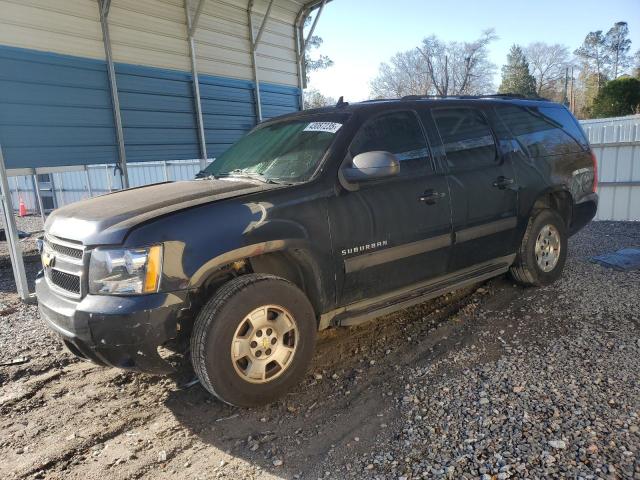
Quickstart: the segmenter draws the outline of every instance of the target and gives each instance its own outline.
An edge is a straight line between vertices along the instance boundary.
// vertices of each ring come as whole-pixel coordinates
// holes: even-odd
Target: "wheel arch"
[[[332,289],[332,275],[324,265],[330,265],[330,262],[324,261],[304,241],[296,240],[283,240],[269,241],[243,247],[227,252],[211,259],[201,266],[191,278],[190,287],[204,292],[207,296],[231,278],[248,273],[264,273],[276,275],[290,281],[303,291],[311,303],[317,316],[329,308],[334,300],[335,294]]]
[[[559,187],[547,189],[536,198],[531,207],[528,216],[529,219],[538,211],[547,208],[556,211],[563,219],[568,230],[569,229],[572,221],[574,200],[570,191],[564,188]]]

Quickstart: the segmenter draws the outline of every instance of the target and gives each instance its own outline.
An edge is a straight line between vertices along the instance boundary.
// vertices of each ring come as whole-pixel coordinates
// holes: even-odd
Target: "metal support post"
[[[126,155],[118,90],[110,40],[108,18],[111,0],[98,0],[98,4],[100,11],[100,18],[102,30],[104,47],[108,73],[114,119],[116,128],[116,137],[118,145],[119,161],[119,166],[121,170],[122,184],[124,188],[128,188],[129,184]]]
[[[255,112],[257,120],[257,124],[261,122],[263,118],[262,111],[260,85],[256,51],[256,39],[255,39],[253,22],[252,13],[254,1],[250,0],[248,4],[247,12],[248,18],[248,25],[250,37],[250,48],[252,60],[252,64],[254,79],[254,96]]]
[[[62,174],[59,172],[55,173],[54,174],[55,178],[57,178],[57,182],[55,183],[59,184],[60,198],[59,206],[63,206],[67,204],[65,196],[64,185]]]
[[[162,163],[163,171],[164,181],[167,182],[169,181],[168,166],[166,161],[163,161]]]
[[[308,35],[304,42],[302,46],[302,54],[304,55],[307,46],[309,41],[312,37],[314,33],[319,20],[323,12],[325,6],[328,0],[323,0],[315,17]]]
[[[316,27],[327,1],[323,0],[320,4],[320,6],[313,23],[310,32],[306,39],[304,35],[304,24],[313,7],[305,8],[300,11],[296,19],[294,27],[295,29],[295,41],[297,66],[300,94],[300,110],[304,110],[304,90],[306,87],[306,73],[304,64],[304,60],[307,46],[309,41],[312,37]]]
[[[22,255],[22,251],[18,236],[18,232],[14,214],[10,189],[1,146],[0,144],[0,202],[4,223],[6,236],[9,249],[12,267],[18,293],[21,299],[26,301],[31,299]]]
[[[253,40],[254,49],[257,49],[264,31],[268,19],[269,19],[271,11],[273,6],[274,0],[270,0],[262,22],[257,35],[254,41]],[[250,10],[251,12],[251,7]]]
[[[46,221],[46,216],[44,210],[42,199],[39,186],[38,177],[35,173],[32,176],[32,180],[35,194],[40,214],[42,218],[43,226]]]
[[[194,37],[198,21],[201,13],[204,0],[200,0],[196,8],[195,14],[192,20],[189,5],[189,1],[185,0],[184,6],[187,25],[187,40],[189,44],[192,73],[194,101],[195,107],[201,158],[200,159],[200,167],[203,171],[206,167],[208,158],[205,131],[203,118],[199,80],[197,65],[196,50]]]
[[[109,166],[107,165],[105,165],[105,176],[108,188],[109,193],[112,193],[113,191],[111,180],[109,172]]]
[[[14,180],[14,186],[18,203],[20,202],[21,195],[19,181],[17,176],[13,176]]]
[[[304,89],[305,85],[304,78],[304,71],[303,64],[304,58],[302,54],[302,50],[301,46],[302,42],[302,28],[298,25],[298,21],[296,21],[295,30],[295,38],[296,56],[298,79],[298,85],[300,93],[299,102],[299,106],[300,110],[304,110]]]
[[[89,196],[89,198],[93,197],[93,193],[91,185],[89,171],[88,172],[88,168],[85,164],[84,168],[85,180],[87,189]]]

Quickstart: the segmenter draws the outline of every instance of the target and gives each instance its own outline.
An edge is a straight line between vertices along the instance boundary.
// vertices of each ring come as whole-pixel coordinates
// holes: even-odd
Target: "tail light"
[[[595,193],[597,189],[598,185],[598,168],[597,159],[594,152],[592,150],[591,155],[593,163],[593,172],[594,177],[593,182],[593,186],[592,191]]]

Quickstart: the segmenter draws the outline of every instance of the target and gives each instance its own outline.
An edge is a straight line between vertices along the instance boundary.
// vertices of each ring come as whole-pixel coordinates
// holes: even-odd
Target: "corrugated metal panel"
[[[623,117],[580,121],[587,134],[598,162],[598,167],[600,184],[598,190],[600,201],[596,219],[601,220],[621,220],[640,221],[640,115]]]
[[[186,71],[190,70],[189,48],[186,39],[186,23],[184,7],[170,2],[158,0],[112,0],[109,18],[110,32],[114,61],[118,62]]]
[[[62,1],[40,0],[0,0],[0,44],[12,46],[98,59],[104,59],[104,51],[97,2],[93,0],[66,0]]]
[[[0,138],[8,168],[110,163],[117,160],[116,138],[100,28],[98,6],[96,0],[0,0]],[[199,156],[183,0],[112,0],[109,17],[110,31],[123,121],[125,146],[129,162],[194,158]],[[246,0],[207,0],[199,25],[197,45],[206,140],[212,157],[218,155],[255,124],[254,87]],[[297,110],[299,106],[294,45],[294,20],[302,5],[297,0],[276,0],[257,53],[264,119]],[[267,0],[258,0],[254,6],[255,29],[259,28],[268,4]],[[73,55],[63,55],[39,50],[49,50]]]
[[[196,35],[198,63],[201,71],[212,75],[251,80],[253,76],[247,9],[248,2],[243,0],[214,0],[206,3],[201,16],[198,30]],[[295,2],[279,1],[274,4],[257,52],[260,81],[295,86],[297,85],[297,70],[295,60],[295,35],[293,24],[298,11]],[[253,11],[253,19],[256,32],[264,17],[268,1],[256,1]]]
[[[253,82],[202,75],[200,78],[203,113],[208,154],[213,159],[223,152],[233,143],[254,126],[256,122],[254,106],[254,97]]]
[[[60,172],[51,174],[53,182],[53,191],[58,207],[88,198],[90,190],[94,196],[120,189],[119,175],[114,175],[114,165],[92,165],[87,168],[87,173],[83,171],[76,171]],[[134,163],[129,164],[130,183],[132,187],[167,181],[192,180],[200,169],[200,160],[183,160],[181,161]],[[31,176],[16,176],[9,179],[10,190],[12,195],[13,204],[17,210],[21,197],[30,213],[38,213],[38,207]],[[88,173],[90,188],[86,181]]]
[[[634,141],[640,141],[640,115],[630,115],[630,116],[599,119],[582,120],[580,122],[588,137],[590,143],[594,144],[627,142]]]
[[[130,162],[198,158],[198,143],[192,91],[192,76],[187,73],[148,67],[116,64],[117,81],[119,91],[127,157]]]
[[[94,163],[114,162],[117,158],[115,136],[105,63],[101,61],[41,52],[10,47],[0,46],[0,138],[7,168],[36,167],[85,164],[88,158]]]
[[[93,0],[0,0],[0,44],[91,58],[104,59],[104,54],[97,2]],[[188,71],[190,67],[183,0],[113,0],[109,16],[113,55],[116,62]],[[253,79],[246,0],[207,0],[201,17],[196,38],[198,59],[201,71],[212,75],[249,80]],[[298,85],[295,50],[295,33],[293,24],[303,2],[290,0],[276,0],[273,7],[257,52],[260,81],[293,86]],[[253,9],[254,24],[257,31],[267,9],[268,0],[257,0]]]
[[[60,165],[95,164],[116,161],[117,151],[105,63],[99,61],[0,46],[0,104],[0,138],[8,168],[37,167]],[[199,154],[190,73],[171,70],[117,63],[115,67],[119,91],[127,156],[130,162],[197,158]],[[211,157],[216,157],[255,125],[254,84],[250,81],[200,75],[205,132]],[[298,110],[299,90],[294,87],[262,83],[263,118],[268,118]]]
[[[109,18],[113,55],[116,62],[159,67],[186,71],[190,69],[189,53],[186,38],[186,22],[182,3],[158,0],[113,0]],[[253,75],[246,0],[209,0],[205,4],[196,35],[197,57],[200,71],[210,75],[252,80]],[[293,24],[299,8],[295,2],[280,0],[274,4],[257,53],[260,81],[293,86],[298,85],[295,49],[295,35]],[[260,0],[254,5],[253,14],[255,29],[259,28],[267,8],[267,0]]]

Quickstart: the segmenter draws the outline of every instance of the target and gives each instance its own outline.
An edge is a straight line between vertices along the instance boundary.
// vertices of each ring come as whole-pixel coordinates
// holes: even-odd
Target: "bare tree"
[[[431,89],[431,83],[429,79],[425,74],[426,68],[423,58],[415,49],[409,51],[398,53],[392,57],[388,63],[382,63],[379,68],[378,76],[370,82],[371,97],[376,98],[398,98],[409,95],[425,95],[430,93]]]
[[[628,38],[629,34],[628,23],[620,21],[615,23],[613,27],[607,32],[604,38],[604,44],[608,51],[613,73],[613,79],[617,78],[619,73],[623,73],[626,68],[632,63],[628,53],[631,47],[631,40]]]
[[[556,98],[561,89],[561,85],[565,77],[566,68],[570,67],[569,53],[567,47],[559,44],[547,44],[543,42],[534,42],[527,46],[524,51],[529,63],[531,73],[534,77],[536,82],[536,92],[538,96],[552,98]]]
[[[608,76],[608,72],[610,63],[609,52],[605,43],[605,39],[601,30],[588,33],[583,43],[574,53],[582,61],[582,69],[581,76],[586,78],[592,76],[596,79],[596,86],[598,92],[605,80]]]
[[[485,93],[493,89],[493,75],[496,67],[488,60],[488,45],[497,38],[493,29],[485,31],[479,39],[473,42],[456,42],[444,43],[435,36],[426,37],[417,49],[425,61],[426,72],[436,94],[441,96],[452,95]]]
[[[307,109],[319,108],[327,106],[332,106],[336,104],[336,100],[332,97],[326,96],[316,89],[311,88],[304,91],[304,108]]]
[[[493,30],[484,31],[480,38],[473,42],[452,42],[446,43],[434,36],[425,38],[421,46],[406,52],[400,52],[393,56],[389,62],[381,64],[377,77],[370,82],[371,95],[376,98],[391,98],[409,95],[437,95],[442,96],[451,95],[488,93],[494,91],[493,76],[496,66],[488,60],[488,45],[497,38]]]

